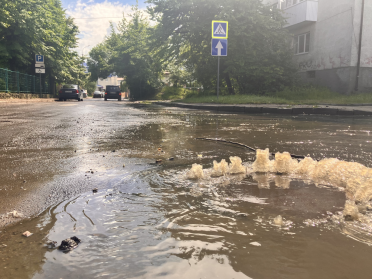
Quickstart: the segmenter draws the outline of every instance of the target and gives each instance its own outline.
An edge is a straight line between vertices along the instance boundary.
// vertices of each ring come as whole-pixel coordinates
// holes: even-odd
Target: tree
[[[78,83],[85,76],[84,72],[84,68],[80,66],[82,61],[78,54],[73,50],[77,45],[77,41],[78,29],[71,18],[67,17],[62,7],[60,0],[18,0],[14,1],[4,0],[0,0],[0,67],[7,68],[20,71],[24,73],[35,74],[34,66],[35,60],[35,54],[41,54],[45,56],[46,73],[52,82],[69,82]]]
[[[153,45],[153,39],[154,27],[151,27],[149,21],[143,12],[140,11],[137,6],[133,6],[132,20],[123,19],[118,26],[117,31],[111,25],[111,34],[103,42],[92,49],[89,54],[90,58],[88,64],[92,74],[92,79],[103,78],[114,72],[120,76],[126,76],[126,83],[131,91],[132,98],[141,99],[154,95],[157,89],[160,85],[160,75],[162,68],[162,64],[157,58],[156,53],[156,49]]]
[[[216,80],[217,58],[210,55],[211,34],[211,20],[223,20],[229,22],[229,45],[228,56],[221,58],[221,77],[230,94],[234,94],[236,89],[239,93],[262,93],[279,89],[292,83],[296,69],[292,62],[292,53],[289,45],[287,32],[283,28],[285,21],[280,11],[266,6],[259,0],[173,0],[147,0],[151,5],[149,9],[152,19],[158,22],[157,34],[158,44],[162,49],[160,52],[170,60],[175,60],[186,65],[188,69],[193,69],[195,76],[205,89],[216,87]]]

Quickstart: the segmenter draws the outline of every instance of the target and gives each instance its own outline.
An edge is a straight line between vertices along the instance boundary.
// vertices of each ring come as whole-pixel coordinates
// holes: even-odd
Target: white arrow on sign
[[[217,48],[218,52],[218,56],[221,56],[221,51],[223,48],[221,41],[219,41],[215,48]]]

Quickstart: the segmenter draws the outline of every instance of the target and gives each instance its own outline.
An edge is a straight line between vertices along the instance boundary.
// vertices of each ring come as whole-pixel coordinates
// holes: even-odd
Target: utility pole
[[[83,53],[85,48],[90,47],[90,45],[83,47],[82,52],[81,58],[82,57],[83,59],[84,55]],[[78,74],[78,81],[79,79],[79,72]],[[77,85],[80,86],[80,84]],[[83,61],[83,63],[84,63],[84,62]],[[83,64],[83,66],[84,66],[84,65]],[[78,82],[79,84],[79,81]]]
[[[358,50],[358,52],[357,69],[355,87],[355,91],[358,91],[359,89],[359,80],[360,68],[361,54],[362,42],[363,28],[364,10],[364,0],[362,0],[361,20],[360,27],[359,45]]]

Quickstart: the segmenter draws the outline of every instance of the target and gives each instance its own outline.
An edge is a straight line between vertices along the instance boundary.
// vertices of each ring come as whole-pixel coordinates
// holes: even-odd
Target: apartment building
[[[283,11],[283,15],[288,19],[285,27],[291,34],[294,59],[298,66],[301,78],[307,82],[324,86],[341,93],[349,94],[356,90],[363,92],[372,92],[372,37],[371,33],[372,23],[372,0],[367,0],[262,0],[265,4],[270,5]]]

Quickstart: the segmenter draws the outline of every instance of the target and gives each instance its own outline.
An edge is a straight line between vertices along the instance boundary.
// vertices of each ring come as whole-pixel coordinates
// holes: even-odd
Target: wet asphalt
[[[83,192],[90,191],[93,187],[108,187],[102,179],[102,173],[108,169],[127,168],[129,172],[140,165],[133,161],[132,166],[126,166],[123,157],[132,153],[136,153],[136,148],[129,139],[140,125],[150,121],[154,123],[154,115],[140,109],[141,105],[131,104],[125,101],[120,102],[113,100],[105,102],[101,99],[89,99],[79,102],[74,100],[63,102],[9,102],[0,104],[0,227],[19,221],[19,215],[15,219],[11,213],[15,210],[23,217],[29,217],[41,212],[49,206],[67,199]]]
[[[358,162],[371,168],[372,164],[370,117],[350,116],[333,116],[224,113],[180,108],[171,108],[145,103],[135,103],[87,99],[82,102],[21,102],[0,103],[0,227],[19,221],[17,225],[0,228],[0,278],[256,278],[370,278],[371,266],[369,261],[372,227],[363,225],[362,233],[355,229],[355,223],[339,224],[328,218],[343,210],[346,195],[337,188],[319,187],[306,181],[275,174],[233,175],[196,181],[186,179],[188,171],[194,163],[202,164],[205,169],[212,167],[212,161],[238,156],[247,164],[254,162],[255,154],[241,147],[206,141],[197,141],[195,137],[220,138],[246,144],[255,148],[270,148],[271,152],[285,151],[318,159],[329,158]],[[83,240],[81,246],[68,254],[49,248],[47,243],[52,240],[58,243],[74,234]],[[271,221],[279,214],[287,221],[285,227],[278,229]],[[13,209],[26,217],[38,215],[28,220],[11,217]],[[27,230],[34,234],[29,239],[21,236]]]

